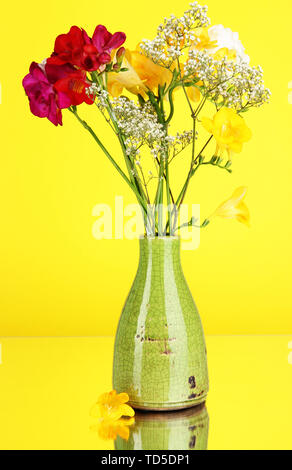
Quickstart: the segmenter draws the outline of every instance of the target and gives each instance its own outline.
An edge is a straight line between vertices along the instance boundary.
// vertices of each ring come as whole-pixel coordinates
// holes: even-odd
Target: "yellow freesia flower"
[[[218,207],[215,211],[208,219],[209,220],[217,216],[228,219],[235,219],[244,224],[248,226],[250,225],[250,216],[248,208],[243,200],[246,194],[247,188],[245,187],[238,187],[234,192],[231,197],[218,206]]]
[[[112,391],[102,394],[91,410],[90,414],[94,417],[98,417],[98,424],[91,426],[91,430],[96,431],[102,439],[116,439],[118,435],[122,438],[127,440],[129,437],[129,428],[135,421],[133,417],[135,413],[133,409],[125,403],[130,399],[127,393],[122,393],[118,394],[114,389]],[[122,418],[124,417],[130,417],[128,418]]]
[[[200,91],[197,87],[193,86],[189,87],[187,87],[186,90],[188,96],[192,101],[196,102],[200,101],[201,96],[201,92]]]
[[[224,48],[220,48],[217,52],[215,52],[213,56],[215,60],[222,60],[225,56],[228,60],[232,61],[235,61],[237,57],[237,53],[236,50],[232,49],[228,49],[227,47],[222,47]]]
[[[129,427],[134,424],[135,420],[134,418],[121,418],[117,420],[107,419],[100,419],[98,424],[91,427],[91,431],[97,431],[101,439],[106,440],[115,440],[119,435],[123,440],[128,440],[130,432]]]
[[[126,50],[125,56],[122,65],[123,68],[127,68],[127,71],[119,72],[118,73],[112,72],[108,73],[107,78],[107,88],[109,92],[113,97],[117,97],[121,95],[124,89],[124,88],[134,94],[139,94],[143,95],[147,89],[144,83],[139,76],[133,67],[130,62],[131,58],[130,51]]]
[[[139,50],[131,51],[131,64],[138,74],[140,78],[149,89],[157,93],[158,85],[164,86],[164,84],[169,85],[172,79],[172,74],[170,70],[160,66],[156,64],[150,59],[141,54]]]
[[[220,155],[223,150],[227,150],[230,158],[232,152],[239,153],[242,149],[243,143],[250,140],[252,133],[245,123],[244,119],[238,115],[234,109],[223,107],[214,115],[213,119],[205,117],[202,118],[202,124],[207,131],[211,133],[215,137],[217,144],[216,155]]]
[[[200,101],[201,95],[199,88],[196,87],[204,85],[202,81],[199,81],[195,83],[198,86],[192,86],[185,87],[188,97],[193,101],[196,102]],[[181,77],[184,77],[185,71],[185,65],[182,63],[180,63],[180,71]],[[177,89],[176,87],[175,92]]]
[[[110,391],[110,392],[102,394],[99,398],[96,404],[91,408],[91,414],[94,418],[100,416],[105,419],[117,420],[124,416],[133,417],[135,413],[132,407],[131,407],[125,403],[129,401],[129,397],[127,393],[122,393],[118,394],[115,390]]]
[[[193,31],[193,35],[194,35],[196,39],[189,49],[191,51],[195,49],[200,51],[201,50],[206,50],[213,49],[217,46],[217,42],[211,39],[208,32],[208,28],[202,28],[198,28]],[[188,97],[194,102],[198,102],[201,98],[201,94],[199,89],[195,87],[188,87],[187,90]],[[199,81],[198,86],[203,85],[203,83]]]
[[[115,97],[119,96],[123,91],[124,88],[134,94],[140,94],[143,96],[148,89],[157,93],[158,85],[167,85],[171,82],[172,74],[169,70],[156,64],[150,59],[139,52],[139,50],[133,51],[126,50],[124,61],[122,66],[128,69],[127,71],[116,73],[112,72],[108,74],[108,80],[107,84],[109,92]]]
[[[195,36],[196,40],[192,46],[191,45],[190,50],[196,49],[197,50],[205,50],[212,49],[216,48],[217,44],[217,41],[211,39],[208,32],[208,28],[205,28],[201,27],[203,28],[198,28],[193,31],[193,35]]]

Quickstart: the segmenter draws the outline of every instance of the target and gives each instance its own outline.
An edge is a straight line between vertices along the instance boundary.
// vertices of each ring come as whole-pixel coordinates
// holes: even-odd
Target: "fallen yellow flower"
[[[92,407],[91,412],[92,417],[98,417],[100,416],[105,419],[117,420],[124,416],[133,417],[135,413],[132,407],[131,407],[125,403],[129,401],[129,397],[127,393],[123,393],[117,394],[116,390],[112,390],[112,391],[102,394],[99,398],[96,404]]]

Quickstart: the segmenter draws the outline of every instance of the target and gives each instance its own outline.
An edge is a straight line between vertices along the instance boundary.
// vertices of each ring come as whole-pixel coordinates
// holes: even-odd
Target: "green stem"
[[[186,90],[185,87],[182,74],[180,65],[179,60],[180,59],[177,59],[178,69],[179,69],[179,73],[181,80],[183,90],[188,104],[191,112],[192,118],[194,113],[193,108],[192,106]]]
[[[112,124],[113,122],[114,129],[119,141],[123,154],[129,176],[132,183],[136,186],[137,190],[142,198],[146,201],[146,196],[141,185],[139,179],[131,172],[135,167],[133,160],[131,160],[130,156],[127,154],[123,136],[117,122],[114,111],[110,101],[107,97],[106,101],[107,105],[107,110],[109,114]],[[92,77],[99,85],[103,89],[105,89],[102,77],[95,72],[92,72]],[[107,81],[107,77],[105,80]]]
[[[169,99],[170,109],[169,115],[165,122],[167,123],[165,124],[169,124],[173,116],[174,112],[174,108],[173,99],[172,95],[175,89],[175,85],[174,87],[170,89],[168,96]]]
[[[210,221],[207,219],[205,219],[202,224],[198,225],[191,223],[191,221],[187,224],[180,225],[179,227],[175,228],[174,232],[177,231],[182,228],[186,226],[190,226],[201,229],[201,228],[205,228],[209,223]]]
[[[197,155],[194,161],[195,164],[200,156],[205,149],[211,140],[212,140],[213,136],[214,135],[211,135],[200,151]]]
[[[116,162],[102,143],[93,130],[87,123],[87,122],[82,119],[81,119],[76,110],[74,107],[69,107],[71,108],[68,108],[82,125],[92,136],[101,149],[128,185],[133,191],[135,194],[146,215],[147,215],[147,206],[141,196],[138,192],[136,188],[131,182],[123,171]]]

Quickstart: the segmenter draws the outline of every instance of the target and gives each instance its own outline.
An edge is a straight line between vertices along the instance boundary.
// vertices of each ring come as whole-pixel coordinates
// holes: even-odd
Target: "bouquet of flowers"
[[[252,137],[243,116],[251,107],[258,107],[269,100],[270,91],[264,87],[262,68],[249,65],[249,58],[245,53],[237,34],[221,25],[210,26],[206,7],[194,2],[181,17],[169,16],[157,29],[157,36],[152,40],[142,40],[136,50],[131,51],[123,47],[127,36],[122,32],[110,33],[105,26],[97,25],[92,38],[81,28],[73,25],[67,34],[62,34],[56,38],[54,50],[50,57],[40,63],[33,62],[28,73],[23,80],[23,85],[29,100],[31,112],[38,117],[46,117],[55,125],[62,125],[62,110],[67,108],[91,136],[134,193],[141,208],[147,236],[158,236],[174,235],[179,228],[178,215],[193,177],[204,164],[231,172],[233,154],[241,152],[244,143]],[[82,103],[94,106],[104,117],[120,144],[122,161],[112,154],[97,132],[80,116],[78,106]],[[243,200],[247,188],[237,188],[232,197],[217,208],[214,213],[200,224],[193,218],[183,225],[205,227],[214,216],[233,218],[248,224],[249,212]],[[182,90],[190,123],[190,129],[179,132],[171,130],[175,112],[175,94],[178,89]],[[176,195],[172,187],[173,175],[173,161],[185,154],[188,147],[190,156],[186,163],[186,174],[180,190]],[[208,140],[198,148],[198,137],[202,128],[209,133]],[[166,218],[163,209],[163,205],[167,206]]]

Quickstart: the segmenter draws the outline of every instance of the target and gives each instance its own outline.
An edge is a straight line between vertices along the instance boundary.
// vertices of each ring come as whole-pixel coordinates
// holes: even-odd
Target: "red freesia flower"
[[[33,62],[30,67],[30,73],[24,77],[23,82],[24,89],[29,99],[31,112],[38,117],[46,117],[55,125],[62,125],[62,116],[61,109],[67,108],[72,105],[76,105],[85,102],[92,105],[93,101],[85,92],[86,88],[91,84],[86,79],[85,72],[76,69],[70,64],[57,65],[45,63],[39,64]]]
[[[110,62],[111,58],[110,54],[112,50],[119,48],[125,41],[126,37],[125,33],[117,32],[113,34],[109,33],[105,26],[101,25],[98,25],[95,30],[92,39],[93,44],[96,48],[99,54],[99,59],[102,65],[103,64]]]
[[[23,86],[29,99],[30,109],[33,114],[39,117],[47,117],[56,127],[58,124],[62,125],[62,116],[61,109],[65,108],[70,106],[70,100],[68,96],[62,93],[57,93],[54,88],[53,84],[49,80],[44,70],[44,68],[35,62],[32,62],[29,74],[24,77],[23,82]]]
[[[57,81],[54,86],[58,93],[64,93],[70,99],[71,105],[78,105],[84,102],[88,104],[92,104],[94,102],[94,98],[87,95],[86,90],[90,84],[86,78],[86,73],[80,70],[76,70],[76,71]]]
[[[94,71],[101,70],[105,64],[110,62],[111,60],[110,52],[118,47],[125,42],[126,36],[124,33],[118,32],[113,34],[109,33],[105,27],[101,25],[96,27],[92,40],[84,30],[76,26],[72,26],[70,30],[67,34],[63,34],[57,37],[55,43],[54,52],[48,60],[49,64],[61,65],[67,63],[74,65],[83,70],[90,71]]]
[[[76,26],[72,26],[68,33],[59,35],[56,39],[54,48],[54,52],[48,60],[48,64],[60,65],[65,63],[69,63],[83,69],[88,71],[97,70],[98,66],[98,63],[96,59],[96,49],[92,44],[91,40],[85,31]]]

